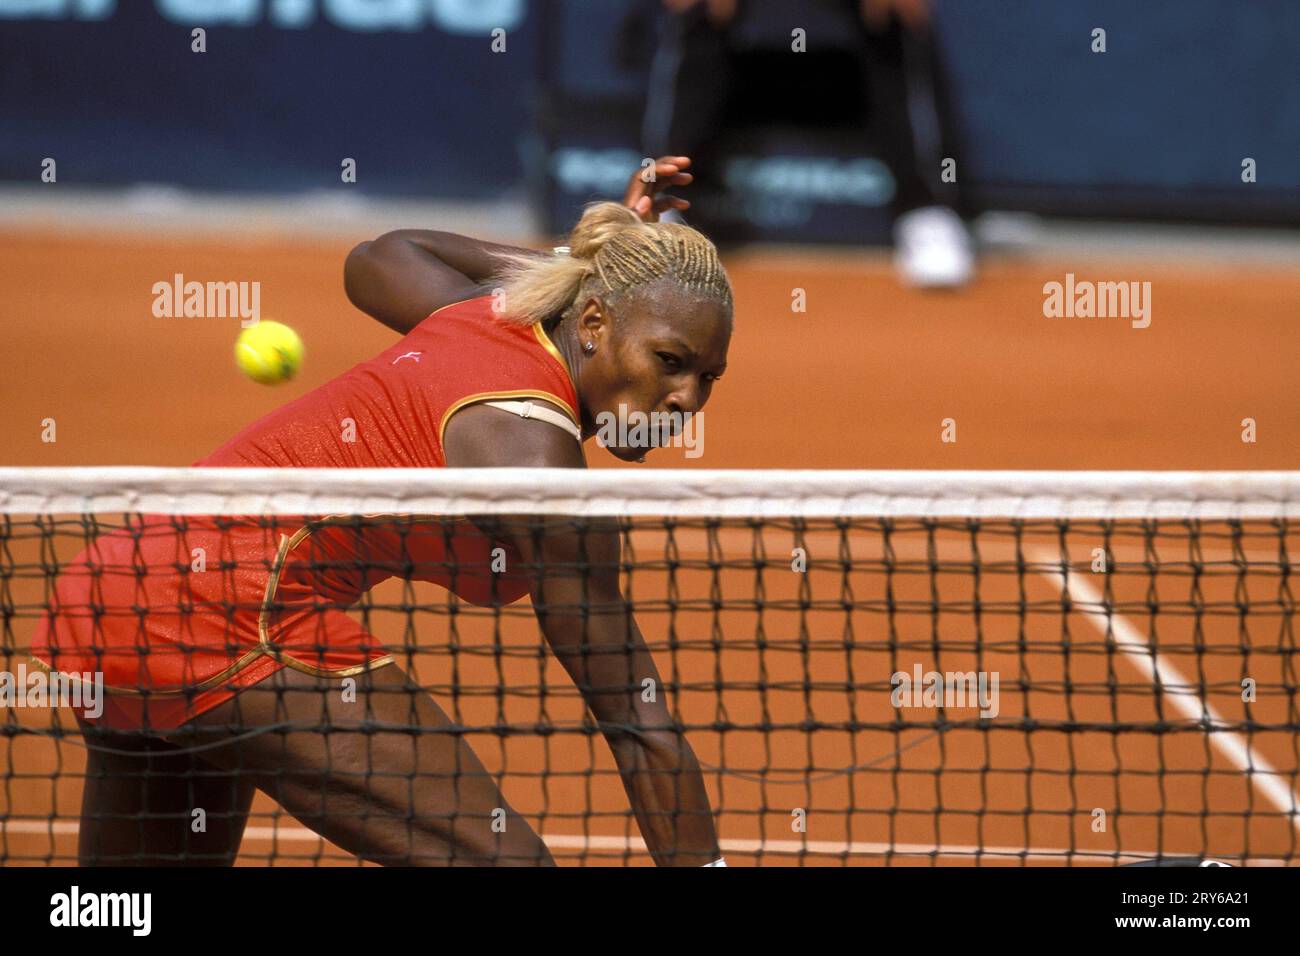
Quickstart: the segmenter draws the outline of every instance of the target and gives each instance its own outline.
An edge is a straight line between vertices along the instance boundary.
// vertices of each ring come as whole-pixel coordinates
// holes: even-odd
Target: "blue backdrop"
[[[560,210],[596,194],[640,147],[637,136],[645,67],[633,48],[646,37],[620,33],[627,11],[648,6],[640,0],[0,0],[0,179],[37,182],[44,157],[56,158],[61,183],[159,182],[215,190],[355,189],[363,192],[468,198],[493,197],[526,181]],[[983,201],[1010,208],[1300,221],[1300,79],[1294,60],[1300,45],[1300,5],[1286,0],[1078,0],[939,0],[938,20],[969,149],[963,174]],[[357,160],[358,183],[342,185],[339,165],[346,156]],[[1258,183],[1241,183],[1241,162],[1248,156],[1258,163]],[[207,53],[191,52],[193,25],[206,28]],[[1107,53],[1090,52],[1091,31],[1106,29]],[[562,114],[568,93],[591,111]],[[492,29],[504,30],[505,51],[492,51]]]
[[[0,0],[0,177],[35,180],[42,157],[56,158],[60,182],[162,182],[207,189],[292,190],[341,186],[340,164],[345,156],[357,160],[357,188],[365,192],[474,197],[492,196],[519,178],[518,138],[528,123],[527,89],[535,83],[538,42],[525,0],[454,0],[389,3],[372,0],[120,0]],[[495,24],[506,30],[506,52],[491,52],[488,32]],[[205,27],[207,53],[191,52],[191,26]]]

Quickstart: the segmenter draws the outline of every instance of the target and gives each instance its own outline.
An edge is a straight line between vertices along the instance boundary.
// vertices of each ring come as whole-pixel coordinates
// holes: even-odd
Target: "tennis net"
[[[1236,865],[1293,865],[1300,831],[1300,727],[1292,556],[1300,540],[1300,473],[827,472],[441,470],[0,469],[0,774],[0,863],[219,862],[318,866],[396,859],[421,823],[534,833],[559,864],[639,865],[652,862],[610,742],[644,737],[644,730],[599,720],[544,638],[540,618],[568,621],[583,637],[568,664],[620,651],[588,641],[591,618],[620,615],[590,582],[615,576],[658,672],[626,664],[626,679],[586,690],[664,710],[696,758],[728,865],[1111,865],[1206,857]],[[272,661],[285,670],[188,721],[233,675],[250,677]],[[102,717],[83,733],[70,703],[85,707],[102,677]],[[381,691],[404,699],[401,721],[365,702]],[[536,592],[540,580],[568,581],[573,588]],[[356,658],[396,665],[362,674]],[[448,742],[458,757],[441,761],[436,742]],[[372,684],[382,669],[409,678]]]

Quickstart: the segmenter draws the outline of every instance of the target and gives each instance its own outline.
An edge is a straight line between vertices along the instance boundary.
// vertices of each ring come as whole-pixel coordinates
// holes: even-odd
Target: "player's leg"
[[[227,743],[203,753],[207,759],[249,779],[305,825],[347,851],[371,862],[401,865],[554,865],[543,841],[511,807],[446,713],[398,667],[389,665],[357,677],[355,699],[342,693],[340,681],[316,678],[285,667],[232,700],[195,718],[170,737],[174,742]],[[261,727],[268,732],[248,734]]]
[[[974,269],[973,249],[968,230],[953,207],[959,199],[957,184],[944,181],[943,162],[956,158],[950,120],[941,110],[938,51],[933,36],[906,31],[895,18],[883,29],[862,28],[864,77],[870,97],[875,144],[897,184],[892,205],[895,216],[895,261],[905,282],[923,288],[956,287],[970,280]]]
[[[83,724],[82,733],[89,747],[79,835],[79,859],[82,866],[232,865],[237,855],[254,792],[252,783],[157,738],[99,729]]]
[[[661,13],[658,47],[651,66],[641,133],[643,149],[648,157],[667,155],[689,156],[694,160],[690,171],[694,177],[692,193],[715,192],[722,187],[714,148],[733,90],[735,64],[727,42],[727,31],[709,21],[702,6],[679,13]],[[675,210],[668,220],[681,217]]]

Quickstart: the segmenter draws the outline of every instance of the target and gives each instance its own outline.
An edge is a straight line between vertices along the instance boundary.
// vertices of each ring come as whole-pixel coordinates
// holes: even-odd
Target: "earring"
[[[590,341],[583,344],[583,351],[589,355],[594,352],[595,348],[595,344]]]

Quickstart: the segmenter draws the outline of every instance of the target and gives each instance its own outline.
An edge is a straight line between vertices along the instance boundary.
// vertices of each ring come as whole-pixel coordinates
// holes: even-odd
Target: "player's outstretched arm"
[[[487,242],[452,233],[429,230],[406,229],[390,232],[355,247],[345,261],[344,286],[350,301],[360,310],[404,335],[436,309],[485,293],[484,283],[502,266],[501,255],[547,255],[551,252]],[[623,201],[646,221],[657,221],[659,214],[671,209],[685,210],[691,203],[662,192],[668,185],[687,186],[694,177],[686,169],[690,164],[690,157],[662,157],[654,163],[655,176],[647,179],[648,167],[632,173]]]
[[[545,255],[540,251],[488,242],[448,232],[409,229],[390,232],[356,246],[345,260],[344,284],[349,300],[359,309],[395,331],[405,335],[431,313],[442,307],[485,293],[482,285],[500,265],[499,254]]]
[[[534,570],[533,603],[545,639],[579,689],[613,753],[633,811],[652,856],[660,866],[703,866],[721,858],[710,803],[696,756],[667,710],[662,680],[619,585],[621,535],[615,520],[526,517],[475,518],[484,531],[513,542],[526,565]],[[580,445],[558,427],[485,406],[470,406],[452,417],[444,433],[448,466],[512,466],[585,467]]]
[[[664,684],[619,584],[620,533],[616,519],[585,519],[575,530],[574,519],[555,520],[529,534],[531,548],[515,537],[526,562],[538,569],[532,597],[537,618],[549,646],[580,690],[613,753],[633,812],[648,847],[658,866],[703,866],[721,858],[710,804],[696,755],[666,708]]]

